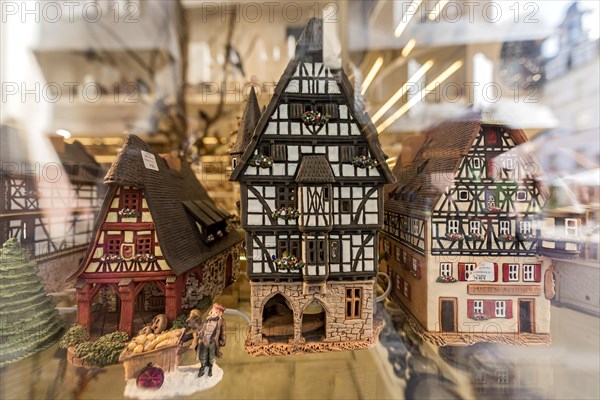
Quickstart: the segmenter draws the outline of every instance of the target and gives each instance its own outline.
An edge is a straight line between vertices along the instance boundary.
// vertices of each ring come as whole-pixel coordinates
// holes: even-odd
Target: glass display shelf
[[[552,342],[551,346],[528,347],[486,343],[469,346],[455,346],[437,347],[421,340],[412,330],[399,309],[387,301],[381,308],[385,323],[378,345],[364,350],[271,357],[252,357],[243,350],[248,326],[242,316],[226,315],[228,341],[217,364],[224,370],[224,378],[216,387],[188,397],[198,399],[321,399],[325,398],[406,399],[594,399],[599,397],[600,319],[568,308],[552,306]],[[0,371],[0,399],[124,399],[125,383],[122,366],[118,364],[102,369],[77,368],[67,362],[65,353],[55,345],[43,352],[8,366]],[[231,307],[248,313],[249,307],[247,300],[248,282],[244,275],[215,300]],[[193,351],[187,351],[180,365],[196,364]]]

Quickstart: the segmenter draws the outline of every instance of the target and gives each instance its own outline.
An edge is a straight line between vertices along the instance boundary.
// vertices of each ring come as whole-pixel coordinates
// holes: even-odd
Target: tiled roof
[[[136,136],[130,135],[126,139],[122,149],[106,175],[105,182],[110,185],[131,185],[142,189],[152,215],[161,249],[170,268],[178,275],[198,266],[206,260],[233,245],[243,240],[242,234],[234,230],[210,246],[203,242],[196,226],[194,218],[186,209],[183,203],[187,201],[196,201],[202,204],[210,204],[210,208],[217,208],[193,173],[188,163],[182,161],[181,172],[169,169],[166,161],[155,153],[148,144]],[[145,167],[141,151],[153,154],[159,171]],[[101,212],[95,229],[99,229],[99,224],[105,213]],[[109,197],[106,197],[103,207],[107,205]],[[88,253],[94,248],[91,243]],[[114,191],[110,190],[108,196]]]
[[[248,99],[240,122],[240,126],[237,135],[236,141],[230,150],[230,155],[242,154],[252,138],[253,133],[260,118],[261,114],[260,109],[254,87],[251,87]]]
[[[396,164],[393,172],[397,179],[397,183],[385,186],[385,211],[414,215],[428,214],[433,208],[453,177],[460,164],[463,156],[467,154],[480,128],[480,113],[469,113],[461,118],[444,122],[428,130],[425,134],[425,140],[412,162],[407,164]]]
[[[299,183],[318,183],[322,184],[327,183],[332,183],[336,180],[329,162],[325,156],[321,155],[314,156],[312,155],[304,155],[302,159],[296,175],[295,181]]]

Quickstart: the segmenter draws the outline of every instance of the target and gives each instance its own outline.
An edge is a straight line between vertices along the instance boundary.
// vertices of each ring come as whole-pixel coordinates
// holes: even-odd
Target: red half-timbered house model
[[[399,183],[386,186],[384,228],[380,246],[393,284],[392,298],[407,311],[415,330],[426,339],[438,344],[468,344],[481,341],[527,344],[549,343],[550,337],[550,302],[547,298],[553,296],[553,282],[549,259],[540,255],[538,250],[542,208],[547,198],[538,180],[539,164],[522,150],[527,139],[523,132],[497,122],[483,121],[478,112],[463,118],[445,122],[427,131],[422,137],[423,143],[413,159],[401,158],[394,170]]]
[[[196,178],[189,164],[174,157],[163,158],[155,154],[147,144],[133,134],[127,138],[122,149],[105,178],[108,188],[95,228],[94,237],[83,262],[71,278],[76,279],[77,301],[77,322],[89,330],[112,312],[118,317],[118,329],[130,334],[144,324],[152,314],[165,313],[170,322],[176,318],[183,308],[191,308],[204,297],[213,298],[235,279],[239,271],[239,259],[243,238],[239,232],[228,227],[227,222],[229,215],[217,207]]]
[[[366,347],[377,342],[379,324],[375,318],[376,304],[375,278],[377,273],[378,245],[377,235],[383,221],[382,197],[384,184],[394,180],[378,141],[377,133],[368,116],[356,105],[353,88],[343,70],[329,68],[323,61],[323,20],[312,19],[300,38],[293,58],[278,83],[273,97],[262,114],[252,91],[242,119],[237,143],[232,149],[234,170],[231,179],[241,183],[241,225],[246,230],[249,277],[251,281],[251,324],[245,350],[253,354],[288,354],[296,352],[326,351]]]

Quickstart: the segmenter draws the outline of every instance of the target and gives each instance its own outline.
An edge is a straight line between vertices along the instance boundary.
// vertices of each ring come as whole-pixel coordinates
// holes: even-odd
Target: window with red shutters
[[[458,280],[461,281],[467,281],[471,273],[475,270],[476,266],[474,263],[459,263],[458,266]]]
[[[105,236],[104,247],[104,253],[107,254],[114,254],[116,255],[120,254],[120,247],[123,241],[122,236],[120,235],[107,235]]]
[[[136,250],[136,254],[153,254],[152,241],[152,236],[150,235],[141,235],[136,237],[135,244]]]
[[[506,316],[505,318],[509,319],[513,318],[513,311],[512,304],[512,300],[507,300],[505,301],[506,305]]]
[[[541,264],[535,264],[534,267],[534,281],[537,282],[541,282]]]
[[[469,300],[471,299],[467,300],[467,317],[469,318],[473,318],[474,314],[474,301],[476,300]]]
[[[523,267],[523,281],[526,282],[541,282],[541,264],[524,264]]]
[[[495,318],[495,300],[484,300],[483,303],[483,308],[484,312],[483,313],[491,318]]]
[[[131,210],[135,209],[136,210],[141,211],[141,194],[139,190],[131,189],[123,189],[120,198],[120,209],[125,209],[126,208]]]

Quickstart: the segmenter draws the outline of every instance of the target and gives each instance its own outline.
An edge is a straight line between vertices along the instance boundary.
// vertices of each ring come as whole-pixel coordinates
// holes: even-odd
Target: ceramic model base
[[[216,364],[213,365],[212,377],[208,377],[206,374],[202,377],[197,377],[200,364],[184,366],[178,367],[175,371],[166,373],[163,385],[158,389],[146,389],[137,387],[135,379],[128,379],[125,387],[124,396],[128,398],[134,398],[142,400],[162,399],[183,396],[188,396],[200,391],[207,390],[217,385],[223,379],[223,370]]]
[[[402,305],[398,305],[393,309],[405,317],[413,331],[421,338],[437,346],[456,345],[471,345],[484,342],[491,343],[499,343],[515,345],[533,346],[537,345],[548,346],[552,343],[550,334],[540,333],[533,334],[529,333],[521,333],[513,332],[499,333],[493,332],[489,333],[477,332],[428,332],[422,326],[414,317],[411,313],[406,310]]]
[[[281,342],[254,344],[251,343],[251,335],[249,333],[245,341],[245,349],[247,353],[253,356],[274,356],[324,352],[329,352],[349,350],[355,350],[373,347],[377,344],[378,340],[383,324],[379,323],[374,326],[374,336],[368,339],[358,341],[326,342],[321,341],[315,342],[296,343],[292,342],[287,343]]]

